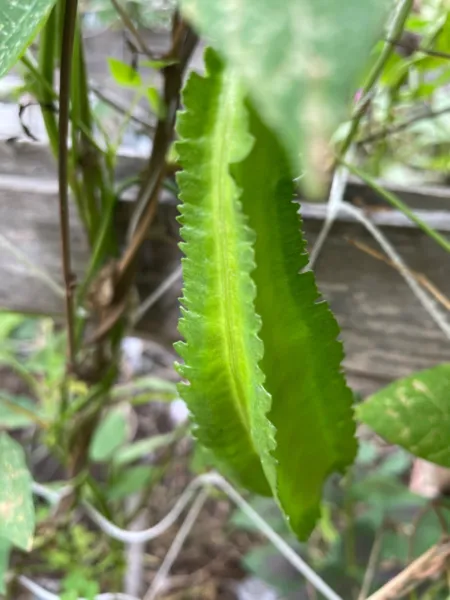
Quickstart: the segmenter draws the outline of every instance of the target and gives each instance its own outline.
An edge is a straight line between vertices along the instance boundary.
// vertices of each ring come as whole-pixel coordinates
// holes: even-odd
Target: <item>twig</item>
[[[107,104],[117,112],[123,115],[127,115],[129,108],[126,107],[120,104],[119,101],[107,94],[102,90],[96,87],[91,82],[90,88],[93,93],[98,98],[106,104]],[[136,115],[133,108],[133,112],[129,113],[129,119],[138,125],[142,127],[147,130],[152,131],[155,129],[155,125],[150,121]]]
[[[414,53],[422,53],[431,56],[444,59],[446,60],[450,60],[450,55],[449,53],[437,50],[425,48],[421,46],[414,47],[406,42],[399,40],[389,40],[389,39],[385,40],[392,44],[398,47],[403,48]]]
[[[341,164],[347,167],[347,169],[362,180],[390,204],[403,213],[447,252],[450,252],[450,241],[416,215],[397,195],[385,189],[373,178],[361,170],[357,167],[342,160],[340,160]]]
[[[114,539],[128,543],[133,543],[149,541],[163,534],[173,525],[200,488],[206,486],[215,486],[224,492],[256,525],[264,536],[266,536],[277,549],[296,570],[300,573],[328,600],[342,600],[289,545],[246,501],[222,476],[214,472],[210,472],[197,477],[187,486],[175,505],[161,521],[149,529],[137,532],[121,529],[109,521],[87,502],[82,503],[92,521],[98,525],[103,532]],[[33,492],[45,498],[40,485],[33,484]],[[52,492],[52,498],[53,502],[54,497]],[[46,489],[45,494],[49,494]]]
[[[445,308],[450,312],[450,299],[446,296],[423,274],[411,269],[410,272],[413,277]],[[381,253],[362,242],[351,238],[346,238],[348,242],[360,250],[376,259],[381,261],[399,271],[398,266],[391,260]]]
[[[382,545],[382,541],[384,530],[382,524],[381,527],[377,530],[374,542],[370,554],[361,589],[357,600],[366,600],[368,594],[370,590],[376,571]]]
[[[450,556],[450,543],[449,538],[445,538],[440,542],[432,547],[426,552],[412,563],[397,576],[375,593],[367,600],[392,600],[401,598],[418,587],[418,586],[431,577],[441,574],[447,567]]]
[[[125,9],[121,5],[117,0],[111,0],[111,2],[127,30],[131,33],[137,43],[139,51],[144,54],[148,56],[150,59],[154,59],[153,55],[147,46],[139,31],[135,26],[132,20]]]
[[[193,527],[208,496],[207,490],[203,489],[198,495],[191,507],[182,525],[178,531],[160,567],[153,580],[151,586],[144,597],[144,600],[155,600],[159,593],[169,573],[184,544],[186,539]]]
[[[367,98],[382,72],[382,71],[394,48],[394,44],[390,41],[386,41],[379,57],[372,69],[362,89],[361,101],[356,108],[351,123],[350,130],[340,150],[340,155],[344,156],[352,143],[367,106]],[[413,0],[401,0],[398,5],[397,11],[392,20],[388,33],[388,40],[395,40],[399,39],[405,26],[406,20],[413,5]]]
[[[177,266],[175,270],[146,298],[131,317],[131,324],[135,327],[147,312],[175,283],[182,275],[182,266]]]
[[[60,80],[59,143],[58,166],[60,223],[62,251],[62,263],[65,287],[67,328],[68,336],[68,368],[71,373],[75,366],[75,335],[74,312],[74,279],[71,268],[69,210],[68,185],[69,178],[68,173],[68,135],[70,115],[70,91],[72,62],[77,13],[77,0],[66,0],[64,10]]]
[[[363,211],[352,205],[346,202],[342,202],[341,208],[361,222],[369,232],[380,245],[392,261],[395,264],[413,293],[433,320],[448,339],[450,339],[450,326],[445,317],[438,309],[432,300],[417,282],[406,265],[403,260],[381,231],[373,224]]]
[[[439,110],[424,112],[400,123],[380,130],[368,135],[365,137],[356,141],[357,145],[362,145],[373,142],[391,135],[393,135],[407,128],[411,125],[422,120],[433,119],[450,112],[450,105]]]
[[[310,253],[309,262],[309,266],[312,270],[335,220],[339,212],[340,206],[343,200],[349,176],[348,169],[339,165],[334,173],[328,202],[326,215],[324,223]],[[353,153],[351,147],[345,159],[351,161]]]
[[[61,298],[65,298],[65,290],[45,271],[30,261],[20,249],[9,241],[4,235],[0,233],[0,241],[10,253],[14,255],[18,261],[28,268],[29,271],[37,278],[47,285],[55,294]]]

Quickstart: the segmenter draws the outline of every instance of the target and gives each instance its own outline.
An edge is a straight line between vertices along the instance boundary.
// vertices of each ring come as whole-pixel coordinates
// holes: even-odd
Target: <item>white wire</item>
[[[180,528],[177,533],[161,565],[152,582],[151,586],[145,596],[143,600],[155,600],[161,590],[176,559],[179,555],[183,546],[199,515],[208,496],[208,489],[203,489],[197,496]]]
[[[342,203],[349,176],[348,169],[344,166],[339,166],[334,173],[329,198],[327,205],[327,211],[323,225],[310,253],[309,262],[309,267],[312,268],[317,260],[325,241],[337,216]],[[346,156],[346,162],[351,162],[354,153],[353,146],[348,152]]]
[[[31,592],[34,596],[40,600],[60,600],[59,596],[50,592],[25,576],[19,576],[18,579],[19,583],[26,589]],[[121,593],[104,593],[96,596],[94,600],[139,600],[138,598]],[[80,598],[77,600],[85,600],[84,598]]]
[[[136,312],[132,315],[131,320],[133,326],[137,324],[151,307],[161,298],[182,275],[182,266],[178,265],[175,269],[157,288],[155,291],[150,294],[136,310]]]
[[[371,234],[380,245],[391,260],[395,264],[413,293],[433,320],[438,326],[447,338],[450,339],[450,325],[445,317],[439,309],[436,304],[422,288],[413,276],[401,257],[384,235],[366,216],[360,209],[344,201],[340,208],[355,217]]]
[[[137,531],[124,530],[112,523],[96,510],[93,506],[86,502],[83,503],[85,509],[93,522],[105,533],[110,537],[122,542],[131,544],[148,542],[158,537],[167,531],[177,520],[198,490],[204,483],[200,477],[192,481],[184,491],[174,506],[166,516],[157,524],[145,530]]]
[[[83,503],[90,517],[100,528],[103,532],[115,539],[128,543],[148,541],[164,533],[174,523],[200,487],[209,486],[214,486],[220,489],[256,524],[258,528],[296,570],[300,573],[328,600],[342,600],[286,542],[272,528],[219,473],[211,472],[197,477],[188,485],[171,511],[157,524],[149,529],[138,532],[121,529],[106,519],[88,503]],[[60,600],[57,598],[39,596],[40,600]],[[35,493],[43,491],[39,487],[34,487]],[[98,598],[95,600],[109,600],[106,598]]]

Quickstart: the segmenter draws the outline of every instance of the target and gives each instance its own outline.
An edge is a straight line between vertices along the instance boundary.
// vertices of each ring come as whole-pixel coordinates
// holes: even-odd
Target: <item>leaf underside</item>
[[[395,382],[373,395],[357,408],[356,414],[359,419],[370,427],[377,433],[391,443],[400,445],[416,456],[443,466],[450,468],[450,362],[409,376]]]
[[[262,320],[260,335],[265,349],[261,366],[265,376],[265,387],[272,397],[272,408],[268,416],[276,430],[276,463],[277,495],[294,531],[301,537],[308,536],[319,514],[320,499],[324,481],[330,473],[342,470],[354,461],[356,451],[355,428],[352,411],[352,393],[346,385],[340,366],[343,356],[342,344],[336,340],[339,328],[327,304],[319,299],[313,273],[309,271],[298,274],[309,264],[300,227],[299,206],[294,201],[294,186],[285,154],[274,136],[262,122],[254,110],[250,110],[250,131],[255,141],[252,151],[234,170],[238,184],[242,191],[241,200],[244,212],[249,216],[249,225],[256,232],[255,253],[257,267],[253,274],[257,289],[256,310]]]
[[[246,224],[239,205],[237,187],[230,173],[230,165],[241,160],[250,151],[251,139],[248,135],[241,86],[213,51],[207,51],[205,55],[207,77],[192,74],[184,92],[185,111],[179,115],[177,128],[181,141],[176,144],[180,162],[184,170],[178,177],[182,201],[181,212],[184,285],[182,303],[183,307],[179,328],[185,340],[176,347],[185,364],[178,369],[189,383],[180,385],[180,394],[185,400],[192,414],[197,438],[241,484],[258,493],[271,493],[259,459],[263,445],[270,446],[274,433],[264,416],[270,405],[270,399],[262,386],[263,377],[257,365],[263,350],[257,335],[259,321],[254,312],[255,288],[250,273],[254,267],[251,232]]]
[[[0,0],[0,77],[4,75],[15,63],[36,34],[38,29],[45,19],[56,2],[56,0]]]
[[[337,125],[350,115],[352,98],[358,80],[367,64],[371,48],[382,35],[388,7],[393,5],[393,0],[348,0],[344,2],[325,0],[283,0],[243,1],[229,0],[182,0],[181,5],[186,15],[216,50],[220,51],[237,71],[266,123],[279,135],[289,153],[297,175],[303,167],[306,175],[302,182],[312,193],[317,186],[317,179],[327,168],[327,154],[329,139]]]

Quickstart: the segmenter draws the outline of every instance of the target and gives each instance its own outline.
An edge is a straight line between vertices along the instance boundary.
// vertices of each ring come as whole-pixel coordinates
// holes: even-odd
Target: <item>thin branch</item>
[[[350,130],[340,149],[340,155],[344,156],[348,150],[357,132],[359,125],[368,105],[367,100],[373,88],[377,82],[382,72],[385,65],[392,53],[394,45],[391,41],[386,41],[379,57],[372,69],[362,89],[361,101],[356,108],[351,123]],[[401,0],[398,5],[397,11],[392,20],[388,33],[388,40],[398,40],[402,33],[408,16],[413,5],[413,0]]]
[[[208,496],[208,491],[204,489],[199,493],[191,507],[182,525],[178,531],[160,567],[153,580],[150,588],[144,597],[144,600],[155,600],[160,592],[175,561],[179,555],[187,537],[191,531],[201,511]]]
[[[182,266],[177,266],[173,272],[146,298],[131,317],[131,324],[135,327],[150,309],[182,276]]]
[[[121,529],[112,523],[102,515],[89,503],[83,502],[85,508],[92,521],[98,525],[103,532],[114,539],[128,543],[138,543],[152,540],[166,532],[176,521],[197,493],[199,488],[207,486],[215,486],[223,492],[244,512],[249,519],[253,521],[261,532],[277,549],[296,570],[301,574],[328,600],[342,600],[289,545],[246,501],[225,478],[215,472],[210,472],[197,477],[187,486],[170,512],[158,523],[149,529],[142,531],[132,531]],[[33,484],[33,492],[46,499],[51,494],[51,502],[55,504],[53,492],[43,491],[41,486]]]
[[[411,275],[415,278],[418,283],[422,285],[444,308],[450,312],[450,299],[445,295],[423,274],[413,270],[410,270]],[[381,261],[390,266],[398,271],[398,266],[391,260],[381,253],[362,242],[351,238],[346,238],[348,242],[360,250],[376,259]]]
[[[96,86],[91,82],[90,88],[93,93],[98,98],[106,104],[122,115],[127,115],[129,110],[126,106],[121,105],[118,100],[114,99],[99,88],[95,87]],[[129,119],[133,122],[142,127],[146,130],[152,131],[155,129],[155,125],[150,121],[140,117],[135,114],[134,111],[129,114]]]
[[[340,166],[334,172],[327,208],[326,216],[321,230],[316,240],[310,253],[309,262],[309,266],[312,270],[314,266],[335,220],[339,212],[340,207],[343,200],[349,177],[348,169]],[[352,147],[347,154],[346,159],[351,161],[353,156]]]
[[[366,600],[368,594],[370,590],[375,574],[380,555],[384,530],[383,525],[377,530],[370,554],[361,589],[357,600]]]
[[[436,230],[424,221],[401,200],[398,196],[382,187],[376,180],[361,170],[357,167],[342,160],[340,160],[341,164],[347,167],[347,169],[362,180],[390,204],[395,208],[404,214],[446,251],[450,253],[450,241]]]
[[[423,120],[434,119],[446,113],[450,112],[450,105],[441,109],[434,111],[427,111],[399,123],[390,127],[385,128],[368,135],[365,137],[356,141],[357,145],[362,145],[376,141],[387,137],[393,135],[406,129],[415,123]]]
[[[450,554],[450,543],[449,538],[445,538],[440,542],[433,546],[377,592],[370,596],[369,600],[390,600],[396,598],[401,598],[418,587],[422,583],[430,578],[434,578],[446,571]]]
[[[73,371],[75,364],[75,334],[74,311],[74,278],[71,268],[69,211],[69,195],[68,191],[69,175],[68,159],[69,155],[68,144],[68,136],[70,116],[70,91],[72,62],[77,13],[77,0],[66,0],[64,10],[60,80],[59,144],[58,167],[59,191],[59,204],[63,271],[65,287],[67,328],[68,334],[68,370]]]
[[[433,57],[440,58],[447,60],[450,60],[450,54],[442,51],[431,49],[425,48],[421,46],[414,47],[413,45],[407,43],[400,40],[394,40],[388,39],[386,41],[398,47],[402,48],[411,52],[412,53],[422,53]]]
[[[132,35],[134,39],[137,43],[139,51],[147,56],[151,59],[155,59],[152,53],[148,48],[138,29],[135,26],[132,20],[125,9],[121,5],[117,0],[111,0],[112,5],[118,14],[122,22],[125,27]]]
[[[38,279],[47,285],[58,297],[63,298],[65,297],[65,290],[45,271],[31,262],[19,248],[19,247],[11,243],[4,235],[0,233],[0,243],[22,264]]]
[[[366,216],[363,211],[352,205],[344,201],[341,206],[341,210],[344,210],[360,221],[369,232],[380,245],[398,269],[413,293],[436,324],[448,339],[450,339],[450,326],[446,318],[435,305],[433,301],[415,279],[401,257],[384,235]]]

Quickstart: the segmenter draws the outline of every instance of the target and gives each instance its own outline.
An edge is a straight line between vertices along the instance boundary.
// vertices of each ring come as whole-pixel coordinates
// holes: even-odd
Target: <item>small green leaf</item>
[[[149,102],[151,108],[155,114],[159,119],[163,119],[166,113],[164,102],[160,95],[158,91],[155,87],[148,87],[146,91],[147,98]]]
[[[4,538],[20,548],[29,551],[32,545],[34,528],[34,510],[31,486],[32,480],[26,464],[22,447],[5,433],[0,433],[0,538]]]
[[[117,84],[124,87],[142,87],[143,84],[141,76],[133,67],[115,58],[108,58],[108,64],[110,72]]]
[[[114,457],[115,464],[120,465],[125,465],[145,457],[174,442],[178,439],[180,434],[178,430],[166,434],[155,435],[147,439],[143,439],[118,449]]]
[[[8,0],[0,0],[0,78],[14,65],[28,45],[29,45],[50,12],[56,0],[20,0],[16,1]]]
[[[125,443],[127,435],[127,428],[126,417],[122,408],[118,408],[109,412],[100,423],[94,435],[90,449],[90,459],[96,462],[104,462],[109,460],[121,446]]]
[[[330,137],[337,126],[350,115],[352,97],[374,44],[382,35],[388,7],[394,4],[392,0],[288,0],[266,0],[259,2],[252,0],[182,0],[181,4],[187,17],[196,25],[215,49],[220,51],[242,78],[256,106],[267,124],[277,132],[289,153],[296,174],[305,169],[305,176],[301,181],[309,190],[318,192],[317,185],[328,167],[326,159]]]
[[[172,65],[177,64],[178,61],[175,59],[162,59],[158,60],[144,60],[139,63],[143,66],[145,66],[156,70],[160,70],[167,67]]]
[[[395,382],[373,395],[365,402],[357,407],[356,414],[358,418],[391,443],[398,444],[414,455],[445,467],[450,467],[450,362],[425,371],[420,372]]]
[[[141,465],[134,467],[128,468],[120,473],[118,479],[108,488],[108,498],[113,501],[122,499],[140,491],[151,483],[153,476],[155,472],[154,468],[150,466]]]

